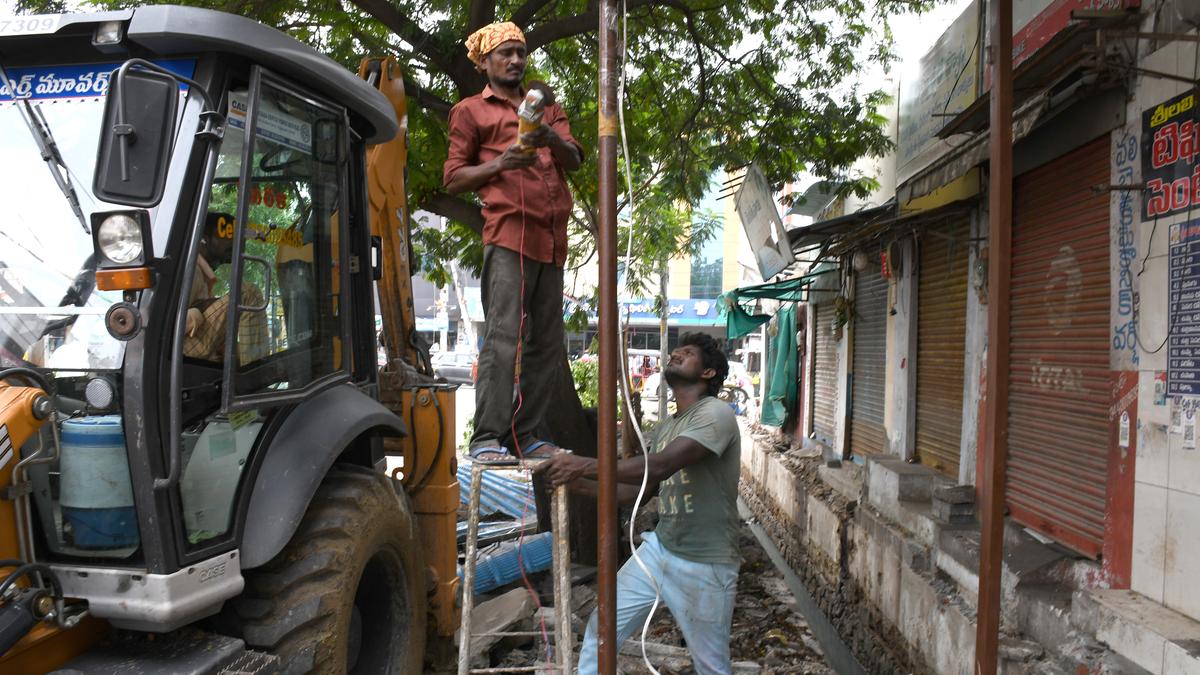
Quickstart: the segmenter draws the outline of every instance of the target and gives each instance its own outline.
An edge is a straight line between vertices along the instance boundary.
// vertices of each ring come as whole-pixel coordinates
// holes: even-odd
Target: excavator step
[[[243,641],[236,638],[191,628],[185,628],[168,634],[152,635],[137,633],[123,633],[76,658],[49,675],[269,675],[281,672],[279,659],[273,655],[248,649]]]

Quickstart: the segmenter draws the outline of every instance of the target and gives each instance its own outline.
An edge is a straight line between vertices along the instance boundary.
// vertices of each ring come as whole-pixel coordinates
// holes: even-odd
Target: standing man
[[[479,360],[473,435],[470,444],[471,457],[487,461],[502,458],[513,450],[528,456],[545,444],[533,435],[547,410],[549,382],[565,357],[562,298],[563,270],[567,255],[567,223],[573,204],[564,173],[580,168],[583,150],[570,133],[569,123],[558,103],[546,105],[539,129],[518,139],[517,109],[526,93],[522,83],[528,54],[522,30],[512,22],[493,23],[473,33],[466,41],[469,57],[489,81],[481,93],[458,102],[449,114],[449,155],[444,167],[444,185],[449,194],[476,192],[482,201],[484,256],[481,293],[486,324]],[[517,367],[520,375],[519,395],[514,397],[513,384]]]
[[[646,533],[636,552],[654,579],[650,580],[635,559],[627,560],[617,575],[616,649],[644,625],[655,598],[655,582],[686,641],[697,674],[731,674],[730,631],[740,557],[738,546],[739,522],[736,503],[740,464],[740,433],[732,408],[716,397],[729,370],[726,357],[712,337],[694,332],[682,336],[680,346],[673,350],[663,373],[676,399],[677,412],[661,423],[648,458],[629,458],[617,462],[618,500],[625,504],[634,502],[645,471],[651,491],[657,486],[659,521],[654,533]],[[537,468],[553,485],[570,484],[572,491],[595,496],[596,460],[562,453],[551,458]],[[579,661],[579,675],[591,675],[597,672],[597,613],[592,612]]]

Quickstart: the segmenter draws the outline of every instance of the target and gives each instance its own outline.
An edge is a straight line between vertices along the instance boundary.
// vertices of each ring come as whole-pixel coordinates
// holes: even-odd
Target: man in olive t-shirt
[[[736,504],[740,461],[740,432],[731,407],[716,397],[728,372],[727,360],[714,339],[701,333],[684,334],[663,373],[676,398],[677,413],[660,423],[648,458],[628,458],[617,463],[618,497],[623,503],[635,500],[648,461],[648,482],[652,490],[657,485],[659,522],[655,532],[645,534],[636,553],[653,577],[649,578],[635,559],[628,560],[617,576],[616,648],[643,626],[655,600],[655,582],[685,639],[697,673],[731,673],[730,629],[740,557],[737,546],[739,526]],[[555,485],[569,483],[573,491],[595,495],[596,460],[565,454],[553,457],[538,468]],[[589,675],[596,672],[597,618],[593,612],[580,656],[579,673]]]

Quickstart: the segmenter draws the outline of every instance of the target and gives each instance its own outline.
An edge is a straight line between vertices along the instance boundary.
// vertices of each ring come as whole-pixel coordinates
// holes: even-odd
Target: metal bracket
[[[3,489],[0,493],[0,498],[7,501],[15,501],[22,497],[32,494],[33,490],[32,481],[22,481],[24,482],[15,483]]]
[[[1118,184],[1104,183],[1092,185],[1091,189],[1094,194],[1101,194],[1105,192],[1132,191],[1144,191],[1148,186],[1144,183]]]

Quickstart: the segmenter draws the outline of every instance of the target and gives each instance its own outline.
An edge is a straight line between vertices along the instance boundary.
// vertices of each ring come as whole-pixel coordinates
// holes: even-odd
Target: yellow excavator
[[[453,388],[435,383],[414,329],[405,173],[405,88],[393,61],[366,58],[357,75],[279,31],[241,17],[190,7],[152,6],[103,13],[0,18],[0,386],[0,673],[414,673],[458,628],[455,519],[457,500]]]

